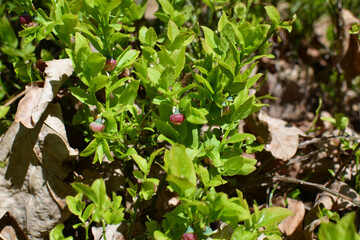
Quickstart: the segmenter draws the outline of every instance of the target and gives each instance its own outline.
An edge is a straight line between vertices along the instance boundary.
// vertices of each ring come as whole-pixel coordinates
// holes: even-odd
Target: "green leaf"
[[[157,240],[170,240],[170,238],[169,238],[163,233],[157,230],[155,230],[153,236],[154,234],[154,239]]]
[[[145,40],[148,45],[152,48],[154,48],[154,47],[156,43],[157,37],[156,30],[155,32],[154,28],[150,27],[147,31],[145,35]]]
[[[120,5],[122,1],[123,0],[100,0],[98,2],[100,6],[99,12],[100,10],[101,15],[105,15],[109,13],[114,9]]]
[[[106,58],[100,53],[91,53],[87,58],[84,65],[84,74],[89,78],[90,78],[98,74],[104,67],[106,60]]]
[[[207,113],[207,112],[205,109],[201,110],[197,109],[193,107],[190,107],[190,111],[189,114],[186,119],[187,119],[188,122],[195,124],[206,124],[208,122],[205,116]],[[206,111],[202,111],[204,110]],[[205,112],[205,114],[203,113]]]
[[[104,152],[109,161],[114,161],[114,159],[111,153],[109,144],[108,143],[106,139],[104,139],[102,143],[103,149]]]
[[[3,46],[7,46],[13,49],[17,48],[18,44],[18,40],[16,35],[6,15],[7,14],[4,14],[1,19],[0,22],[1,31],[0,32],[0,41],[2,45]]]
[[[78,216],[80,216],[82,212],[85,207],[85,202],[82,202],[80,198],[83,195],[79,193],[76,197],[68,196],[66,196],[66,202],[69,209],[72,213]]]
[[[175,71],[173,67],[169,66],[167,66],[163,72],[162,72],[159,80],[159,84],[165,91],[169,91],[169,87],[173,86],[173,85],[175,82]]]
[[[97,103],[97,101],[93,94],[87,94],[83,89],[75,87],[71,87],[69,88],[73,96],[77,98],[80,101],[86,104],[91,105],[96,105]]]
[[[10,106],[0,106],[0,119],[5,118],[6,115],[10,109]]]
[[[90,156],[94,154],[98,146],[102,143],[103,139],[101,138],[97,138],[93,139],[90,143],[80,154],[81,157],[86,157]]]
[[[221,219],[224,221],[238,222],[251,218],[250,211],[239,205],[234,202],[228,201],[225,205],[222,210]]]
[[[205,85],[206,89],[209,90],[210,93],[215,94],[213,89],[208,81],[204,78],[198,74],[195,74],[195,78],[196,80],[204,85]]]
[[[173,128],[168,122],[161,121],[160,119],[155,119],[155,125],[158,130],[163,134],[168,137],[172,138],[172,139],[177,141],[180,140],[180,133]]]
[[[220,68],[222,71],[231,82],[233,82],[235,77],[234,73],[234,69],[228,64],[220,60],[216,59],[215,61],[219,63],[220,67]]]
[[[254,171],[256,168],[254,165],[257,163],[256,159],[246,158],[245,158],[241,156],[234,156],[225,161],[224,166],[224,172],[223,174],[227,176],[242,175],[247,175]]]
[[[119,98],[118,103],[125,105],[133,105],[135,100],[137,96],[137,92],[139,87],[139,84],[140,82],[136,80],[132,80],[122,93]]]
[[[246,140],[248,143],[249,144],[256,140],[256,137],[254,135],[246,133],[235,133],[235,134],[230,137],[230,138],[225,141],[225,143],[234,143],[241,142]]]
[[[260,211],[259,219],[258,222],[255,223],[255,225],[257,229],[261,227],[267,227],[278,223],[285,219],[287,217],[294,214],[291,210],[285,208],[277,207],[272,207],[270,208],[265,208]]]
[[[135,61],[138,56],[140,52],[136,50],[132,50],[130,46],[129,47],[125,49],[117,59],[117,68],[121,70],[125,68],[126,67],[130,66]]]
[[[205,38],[205,42],[214,50],[218,48],[218,43],[219,45],[220,40],[216,34],[210,28],[203,26],[201,26],[204,32]]]
[[[271,6],[265,6],[265,9],[270,19],[275,25],[279,24],[280,20],[280,15],[278,11],[275,7],[270,5]]]
[[[92,188],[87,185],[78,182],[74,182],[70,184],[74,189],[76,191],[83,194],[93,202],[96,203],[98,201],[97,196],[97,195]]]
[[[179,34],[180,33],[178,28],[176,24],[171,20],[169,20],[167,32],[167,36],[170,41],[173,42],[174,42],[174,41]]]
[[[88,205],[81,216],[78,218],[82,219],[80,220],[85,223],[90,217],[94,210],[95,206],[95,204],[93,203],[89,205]]]
[[[222,15],[218,23],[217,29],[220,33],[222,31],[225,26],[226,24],[227,26],[228,20],[225,12],[223,10]]]
[[[106,188],[104,180],[100,178],[101,179],[96,179],[91,186],[91,188],[94,192],[96,196],[96,201],[93,201],[96,205],[97,208],[103,209],[107,209],[109,205],[109,201],[110,201],[106,193]]]
[[[102,144],[99,144],[95,152],[94,158],[92,163],[95,164],[97,162],[99,162],[101,164],[103,160],[104,155],[103,142],[100,143]]]
[[[139,167],[141,171],[145,174],[146,174],[148,170],[147,167],[147,163],[146,159],[145,159],[139,155],[137,154],[133,154],[135,155],[131,155],[131,156],[135,161]]]
[[[140,194],[139,192],[140,197],[144,199],[145,200],[149,200],[154,195],[156,187],[154,183],[149,181],[144,181],[141,187]]]
[[[249,98],[242,104],[237,108],[231,117],[231,121],[240,120],[245,119],[247,116],[251,114],[252,110],[252,106],[254,101],[255,101],[255,96],[252,96]]]
[[[171,3],[167,0],[158,0],[161,6],[161,8],[164,12],[172,17],[174,14],[174,10],[175,12],[174,8]]]
[[[195,191],[196,183],[197,180],[193,163],[188,156],[185,150],[185,146],[181,145],[174,145],[169,152],[167,149],[164,156],[165,168],[168,175],[167,180],[170,184],[170,185],[179,195],[184,196],[188,196]]]
[[[62,232],[65,226],[61,222],[61,224],[56,225],[56,227],[52,229],[49,235],[50,239],[51,240],[73,240],[73,237],[71,236],[65,238],[65,237]]]
[[[266,40],[267,34],[270,28],[270,25],[263,24],[254,26],[250,25],[248,25],[250,24],[245,22],[244,24],[240,25],[240,31],[242,36],[244,36],[245,46],[246,53],[249,55],[251,54],[259,48],[262,43]]]
[[[105,87],[109,80],[108,76],[102,75],[101,75],[94,77],[90,82],[89,91],[92,93],[94,93],[101,89]]]
[[[351,212],[341,218],[341,220],[337,223],[336,224],[331,222],[327,223],[323,223],[320,225],[319,234],[318,233],[319,240],[336,240],[340,239],[353,240],[359,240],[360,238],[360,237],[357,232],[355,225],[355,220],[356,214],[355,212]]]
[[[237,240],[241,239],[252,240],[256,240],[258,237],[259,233],[255,231],[249,231],[245,230],[245,229],[244,225],[241,225],[237,227],[232,234],[230,240]]]

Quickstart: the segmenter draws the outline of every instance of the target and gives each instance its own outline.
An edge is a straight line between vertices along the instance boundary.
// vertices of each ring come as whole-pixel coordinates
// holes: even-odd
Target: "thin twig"
[[[3,105],[5,107],[10,105],[14,102],[19,98],[21,98],[24,94],[25,96],[26,90],[23,90],[23,91],[19,93]]]
[[[285,182],[298,184],[308,186],[314,187],[326,192],[327,192],[337,197],[339,197],[352,203],[358,207],[360,207],[360,201],[350,198],[350,197],[336,191],[334,191],[319,184],[309,182],[302,180],[297,179],[279,175],[280,176],[272,176],[273,179],[276,180]]]
[[[332,135],[328,136],[325,136],[320,138],[316,138],[299,143],[299,147],[303,147],[308,145],[320,142],[325,140],[334,139],[344,138],[350,140],[359,140],[360,138],[358,137],[342,135],[336,135],[338,136]]]

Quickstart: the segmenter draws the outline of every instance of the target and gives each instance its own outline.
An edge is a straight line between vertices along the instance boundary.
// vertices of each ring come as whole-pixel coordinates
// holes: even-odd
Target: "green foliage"
[[[12,11],[16,13],[28,12],[32,17],[32,23],[26,26],[19,32],[20,44],[7,17],[3,17],[0,23],[4,30],[0,35],[2,51],[12,59],[18,77],[24,81],[32,81],[40,79],[38,72],[33,70],[35,45],[50,40],[59,48],[57,57],[42,48],[41,55],[48,59],[53,57],[70,58],[74,67],[76,80],[65,83],[71,93],[84,107],[74,115],[72,124],[82,128],[88,144],[80,153],[81,157],[92,158],[94,164],[106,164],[110,161],[118,161],[134,170],[126,178],[126,190],[133,207],[125,210],[121,205],[122,196],[112,193],[112,200],[107,196],[104,179],[96,179],[91,186],[76,182],[71,185],[79,193],[75,196],[67,196],[66,200],[69,210],[81,220],[74,227],[85,227],[87,238],[90,223],[118,224],[126,219],[129,226],[129,239],[139,208],[139,204],[144,201],[157,201],[159,188],[164,187],[180,196],[180,204],[173,210],[167,213],[159,224],[149,218],[147,235],[155,239],[179,239],[188,227],[192,226],[199,236],[211,236],[211,231],[205,234],[203,230],[211,223],[221,220],[234,229],[232,239],[247,238],[257,238],[263,233],[270,239],[277,239],[280,235],[276,225],[292,213],[284,208],[265,208],[260,210],[254,204],[255,212],[251,214],[248,205],[241,192],[235,198],[214,189],[227,183],[226,179],[238,175],[248,175],[254,171],[257,160],[242,156],[247,152],[257,152],[260,144],[252,134],[238,132],[239,123],[264,105],[249,91],[263,74],[251,75],[261,57],[273,58],[270,38],[281,29],[291,31],[295,17],[289,20],[282,20],[278,10],[272,6],[261,7],[262,16],[254,15],[250,0],[248,4],[220,1],[203,1],[213,15],[207,22],[202,20],[197,1],[177,1],[159,0],[159,9],[154,15],[158,21],[154,24],[144,18],[147,1],[117,0],[97,0],[69,1],[49,1],[49,8],[35,8],[30,1],[19,1]],[[186,117],[181,125],[173,125],[168,117],[177,109]],[[104,131],[91,133],[88,125],[96,119],[103,120]],[[166,173],[166,179],[156,178],[152,171],[156,162]],[[61,239],[63,226],[59,224],[51,233],[51,239]],[[116,60],[116,68],[111,71],[105,71],[104,67],[108,58]],[[7,109],[2,109],[0,117],[6,114]],[[254,4],[256,12],[260,5]],[[83,201],[84,196],[91,202]]]
[[[347,239],[356,240],[360,239],[360,235],[357,232],[355,225],[355,216],[356,218],[355,212],[352,212],[347,214],[347,215],[343,217],[335,223],[330,222],[326,223],[322,223],[320,226],[319,233],[319,239],[322,240],[329,240],[342,239],[340,238]]]

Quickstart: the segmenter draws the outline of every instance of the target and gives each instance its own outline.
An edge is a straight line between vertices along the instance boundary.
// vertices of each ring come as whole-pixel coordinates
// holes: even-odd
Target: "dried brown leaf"
[[[287,199],[288,203],[288,209],[289,209],[296,215],[292,215],[288,217],[278,225],[281,232],[285,234],[290,239],[304,239],[304,237],[302,233],[302,224],[305,214],[305,207],[303,202],[289,198]]]
[[[356,205],[347,200],[344,199],[333,195],[327,192],[323,192],[318,195],[317,205],[318,204],[323,204],[325,208],[335,211],[341,211],[351,207],[355,207]],[[340,181],[336,181],[330,185],[329,189],[330,189],[341,194],[349,197],[354,200],[359,201],[360,201],[360,197],[358,193],[348,185],[345,183]]]
[[[46,62],[46,67],[44,72],[45,76],[45,80],[44,83],[35,82],[26,88],[26,94],[24,98],[20,101],[18,106],[18,110],[15,116],[15,122],[21,122],[26,128],[34,128],[37,123],[46,109],[48,105],[53,99],[56,95],[59,89],[66,79],[72,74],[74,70],[70,59],[60,59]]]
[[[299,135],[306,135],[302,131],[295,127],[280,119],[273,118],[269,116],[262,112],[260,112],[259,117],[260,120],[265,122],[268,124],[271,137],[272,137],[270,143],[266,145],[266,149],[270,151],[274,157],[284,160],[288,160],[294,156],[297,150],[299,142]]]
[[[62,118],[60,105],[50,103],[39,122],[31,129],[24,127],[20,122],[14,122],[5,134],[0,143],[0,161],[4,161],[8,162],[7,168],[0,168],[0,215],[9,212],[16,220],[20,227],[25,233],[29,239],[43,239],[54,226],[63,218],[67,217],[70,214],[66,208],[65,196],[74,193],[70,185],[63,182],[71,171],[62,163],[66,160],[78,156],[78,152],[70,147],[66,137],[66,133]]]
[[[126,229],[127,231],[126,225],[123,221],[122,223],[115,225],[107,225],[105,229],[105,235],[107,240],[124,240],[126,239],[124,235],[126,234]],[[103,240],[103,227],[101,226],[93,226],[95,227],[91,227],[91,231],[94,237],[94,240]]]

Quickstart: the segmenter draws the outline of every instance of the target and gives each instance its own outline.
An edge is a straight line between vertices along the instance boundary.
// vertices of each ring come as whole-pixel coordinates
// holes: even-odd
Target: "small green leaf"
[[[74,182],[70,184],[78,193],[82,193],[83,194],[93,202],[96,203],[98,201],[97,196],[97,195],[92,188],[87,185],[78,182]]]
[[[172,138],[172,139],[177,141],[180,140],[180,133],[173,128],[168,122],[161,121],[160,119],[155,119],[155,125],[156,127],[160,132],[161,133],[168,137]]]
[[[163,72],[162,72],[159,80],[159,84],[165,91],[169,91],[169,87],[173,86],[173,85],[175,82],[175,71],[173,67],[169,66],[167,66]]]
[[[150,27],[147,31],[145,35],[145,40],[148,45],[152,48],[154,48],[155,44],[156,44],[157,36],[156,32],[155,32],[154,28]]]
[[[89,91],[92,93],[94,93],[101,89],[105,87],[109,80],[108,76],[102,75],[101,75],[94,77],[90,82]]]
[[[167,34],[168,38],[171,42],[175,42],[174,41],[179,34],[180,33],[178,28],[176,24],[171,20],[169,20]]]
[[[85,207],[85,203],[81,201],[81,199],[76,198],[78,197],[66,196],[66,202],[69,209],[72,213],[78,216],[80,216],[82,212]]]
[[[318,237],[319,235],[319,240],[336,240],[340,239],[359,240],[360,238],[359,233],[358,235],[354,222],[355,224],[355,219],[356,215],[355,212],[351,212],[346,215],[340,219],[340,221],[336,224],[331,222],[327,223],[322,223],[320,226],[319,232]]]
[[[168,174],[167,180],[170,184],[170,185],[178,194],[188,196],[195,191],[196,184],[196,180],[197,180],[193,163],[188,156],[183,145],[174,145],[170,151],[166,150],[164,157],[165,165],[165,169]]]
[[[89,218],[93,212],[95,207],[95,205],[93,202],[92,204],[88,205],[81,216],[78,218],[82,219],[80,220],[85,223]]]
[[[235,134],[230,137],[230,138],[225,141],[225,143],[234,143],[241,142],[246,140],[248,143],[249,144],[256,140],[256,137],[254,135],[245,133],[235,133]]]
[[[102,144],[103,146],[103,150],[105,154],[109,161],[114,161],[114,159],[111,153],[109,144],[108,143],[106,139],[104,139],[102,143],[104,144]]]
[[[170,238],[169,238],[163,233],[158,230],[155,230],[153,236],[154,234],[154,239],[157,240],[170,240]]]
[[[251,217],[250,212],[250,211],[239,205],[234,202],[228,201],[223,207],[222,211],[221,218],[223,221],[229,221],[238,222],[246,220],[244,219],[248,219]]]
[[[218,48],[218,43],[219,45],[220,40],[216,34],[211,29],[204,26],[201,26],[204,32],[205,36],[205,42],[214,50]]]
[[[98,74],[104,67],[106,60],[106,59],[102,54],[98,53],[91,53],[87,58],[84,65],[84,74],[89,78],[90,78]]]
[[[140,52],[136,50],[132,50],[130,46],[129,47],[125,49],[117,59],[117,68],[121,70],[128,66],[130,66],[136,59],[140,53]]]
[[[149,200],[154,195],[156,187],[154,183],[149,181],[144,181],[141,187],[140,194],[139,192],[140,197],[144,199],[145,200]]]
[[[242,104],[237,108],[231,117],[231,121],[240,120],[244,119],[249,115],[250,115],[252,111],[252,107],[254,100],[255,102],[255,98],[256,97],[252,96],[249,98]]]
[[[207,113],[208,112],[204,109],[206,112],[206,114],[204,114],[204,111],[197,109],[193,107],[190,107],[190,111],[189,114],[186,119],[187,119],[188,122],[195,124],[206,124],[208,122],[205,116]]]
[[[234,69],[228,64],[220,60],[216,59],[216,62],[218,62],[220,66],[220,68],[222,71],[231,82],[233,82],[235,77],[234,73]]]
[[[80,154],[81,157],[86,157],[90,156],[94,154],[98,146],[102,143],[103,139],[99,138],[94,138],[96,139],[93,139],[90,143]]]
[[[159,0],[160,6],[161,4],[161,9],[167,14],[170,16],[170,17],[174,15],[174,10],[175,12],[174,8],[171,3],[167,0]]]
[[[265,6],[265,9],[270,19],[275,25],[279,24],[280,20],[280,15],[278,11],[275,7],[270,5],[271,6]]]
[[[133,154],[135,155],[131,155],[131,156],[135,161],[139,167],[142,172],[146,174],[147,172],[147,163],[146,159],[145,159],[139,155],[137,154]]]
[[[133,105],[135,100],[137,96],[137,92],[139,87],[139,84],[140,82],[136,80],[132,80],[122,93],[119,98],[118,103],[125,105]]]
[[[10,106],[0,106],[0,119],[5,118],[6,115],[10,109]]]
[[[50,240],[73,240],[73,237],[71,236],[65,238],[65,237],[62,232],[65,226],[61,222],[61,224],[56,225],[56,227],[52,229],[49,236],[50,238]]]
[[[258,228],[263,227],[267,227],[278,223],[285,219],[287,217],[294,214],[291,210],[285,208],[277,207],[272,207],[270,208],[265,208],[260,211],[259,219],[258,222],[255,223],[257,229]]]
[[[223,11],[220,19],[218,23],[217,29],[220,33],[222,31],[225,26],[226,24],[227,26],[228,20],[225,12]]]
[[[96,179],[91,186],[91,188],[95,194],[96,196],[96,201],[91,200],[96,204],[96,207],[102,209],[106,209],[108,208],[110,203],[110,199],[108,197],[106,192],[106,188],[104,180],[100,178],[101,179]]]
[[[86,104],[91,105],[96,105],[97,103],[97,101],[94,95],[86,93],[83,89],[75,87],[71,87],[69,88],[73,96],[77,98],[80,101]]]

